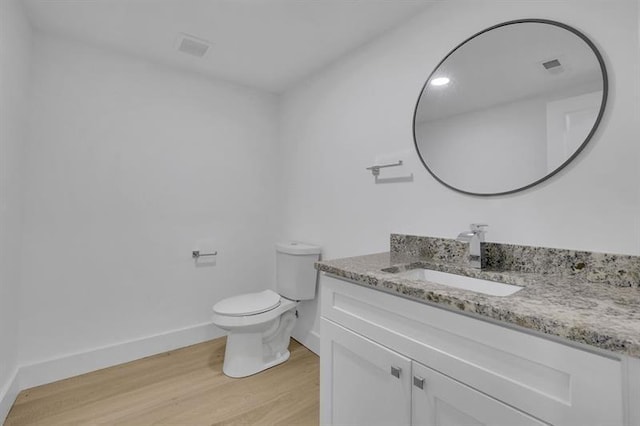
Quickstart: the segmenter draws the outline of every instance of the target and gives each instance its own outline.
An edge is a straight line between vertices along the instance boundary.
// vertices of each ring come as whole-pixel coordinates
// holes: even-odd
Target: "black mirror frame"
[[[595,133],[600,123],[604,113],[608,95],[608,76],[604,60],[601,54],[595,45],[588,37],[578,30],[568,25],[553,20],[532,18],[530,19],[521,19],[504,22],[490,27],[476,33],[459,44],[453,49],[438,63],[425,82],[416,102],[412,121],[414,145],[419,158],[426,170],[439,182],[443,185],[457,192],[469,195],[485,197],[507,195],[526,190],[543,182],[549,179],[558,173],[576,158],[584,149]],[[591,48],[597,59],[601,70],[603,82],[603,91],[601,105],[596,119],[593,126],[583,142],[577,150],[564,162],[554,170],[543,177],[525,186],[508,191],[492,193],[477,193],[463,190],[455,187],[445,182],[436,175],[427,165],[419,150],[416,135],[416,117],[420,101],[425,93],[428,83],[438,69],[451,55],[468,42],[485,33],[498,28],[519,23],[539,23],[557,26],[571,32],[580,38]]]

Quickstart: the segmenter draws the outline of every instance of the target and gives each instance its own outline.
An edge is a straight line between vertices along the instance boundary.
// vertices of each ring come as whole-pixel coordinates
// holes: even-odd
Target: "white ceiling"
[[[539,23],[519,23],[498,28],[478,36],[459,48],[441,64],[433,77],[446,76],[452,80],[448,85],[440,87],[427,86],[418,108],[416,120],[420,122],[441,119],[468,112],[481,110],[489,107],[542,96],[548,98],[573,96],[602,89],[602,79],[600,66],[596,56],[588,45],[574,33],[557,26]],[[562,65],[562,73],[552,73],[544,69],[541,63],[558,58]]]
[[[165,63],[196,71],[227,80],[275,92],[281,91],[348,52],[407,20],[434,2],[427,0],[24,0],[29,17],[36,29],[61,34]],[[175,45],[179,33],[186,33],[211,42],[212,46],[203,58],[196,58],[177,51]]]

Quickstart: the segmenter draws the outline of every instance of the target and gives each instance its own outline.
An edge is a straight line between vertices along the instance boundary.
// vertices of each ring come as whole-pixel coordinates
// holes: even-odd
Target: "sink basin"
[[[481,293],[494,296],[507,296],[516,293],[524,287],[515,285],[502,283],[476,278],[427,269],[418,268],[397,274],[398,277],[415,280],[426,281],[442,285]]]

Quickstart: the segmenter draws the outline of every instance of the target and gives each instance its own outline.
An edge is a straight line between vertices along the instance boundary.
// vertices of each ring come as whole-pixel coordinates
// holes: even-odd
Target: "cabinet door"
[[[321,424],[344,425],[409,425],[411,412],[411,360],[349,330],[323,318],[321,324],[322,345],[321,352]]]
[[[429,426],[546,426],[548,425],[488,396],[414,361],[413,364],[412,425]]]

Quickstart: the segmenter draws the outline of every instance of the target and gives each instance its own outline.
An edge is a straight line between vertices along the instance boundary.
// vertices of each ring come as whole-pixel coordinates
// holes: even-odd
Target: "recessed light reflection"
[[[446,77],[437,77],[439,78],[432,79],[430,82],[431,85],[436,86],[442,86],[447,85],[450,81],[450,79]]]

